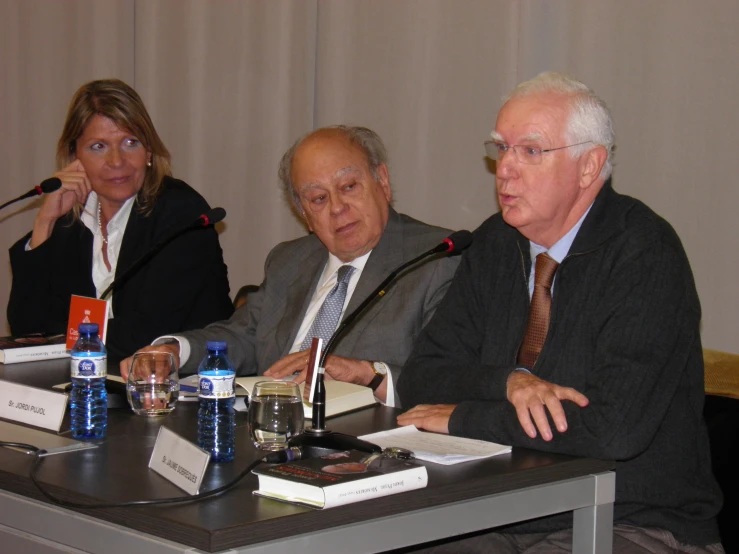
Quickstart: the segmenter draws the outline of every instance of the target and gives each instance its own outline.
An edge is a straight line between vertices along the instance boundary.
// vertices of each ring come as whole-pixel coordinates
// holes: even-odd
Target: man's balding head
[[[319,129],[300,139],[283,155],[279,173],[286,190],[309,228],[333,254],[343,261],[348,262],[371,251],[380,240],[389,216],[389,206],[392,198],[386,161],[387,157],[384,145],[374,132],[366,128],[337,126]]]

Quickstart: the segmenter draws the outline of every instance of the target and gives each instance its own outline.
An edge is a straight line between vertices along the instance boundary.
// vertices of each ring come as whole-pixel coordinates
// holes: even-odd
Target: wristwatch
[[[389,367],[383,362],[375,361],[371,361],[370,363],[375,375],[371,382],[367,385],[375,392],[379,387],[389,371]]]

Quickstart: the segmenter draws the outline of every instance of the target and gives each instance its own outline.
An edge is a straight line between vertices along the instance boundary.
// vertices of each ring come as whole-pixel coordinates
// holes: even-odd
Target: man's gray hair
[[[379,180],[378,168],[383,164],[387,165],[388,161],[387,151],[379,135],[367,127],[356,126],[336,125],[321,128],[306,134],[296,140],[283,156],[279,164],[278,175],[283,187],[283,191],[286,198],[290,199],[299,213],[303,213],[300,197],[294,187],[291,177],[291,169],[295,153],[299,146],[307,139],[318,133],[325,132],[332,132],[342,135],[351,143],[359,147],[365,155],[369,169],[375,181]]]
[[[602,178],[607,179],[612,174],[615,135],[611,113],[604,101],[597,96],[593,90],[583,83],[561,73],[555,72],[544,72],[532,79],[518,85],[505,100],[537,93],[559,93],[572,96],[571,110],[565,133],[565,138],[569,144],[575,144],[589,142],[606,147],[608,155],[600,174]],[[588,144],[583,144],[570,149],[570,156],[574,158],[579,156],[590,148]],[[565,145],[552,145],[556,147]]]

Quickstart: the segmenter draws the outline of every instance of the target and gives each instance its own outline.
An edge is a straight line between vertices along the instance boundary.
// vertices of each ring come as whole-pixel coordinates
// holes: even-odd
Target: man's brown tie
[[[529,369],[533,367],[540,353],[548,332],[551,308],[551,288],[554,276],[559,264],[546,253],[542,253],[536,256],[535,280],[527,327],[518,355],[517,363]]]

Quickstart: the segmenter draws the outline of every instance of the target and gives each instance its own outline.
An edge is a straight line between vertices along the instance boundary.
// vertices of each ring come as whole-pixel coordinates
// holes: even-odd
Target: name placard
[[[49,391],[6,381],[2,381],[0,388],[0,417],[11,420],[51,430],[58,432],[61,426],[68,399],[66,394]]]
[[[199,489],[210,458],[210,454],[165,427],[161,427],[149,463],[148,467],[191,495],[197,494]]]

